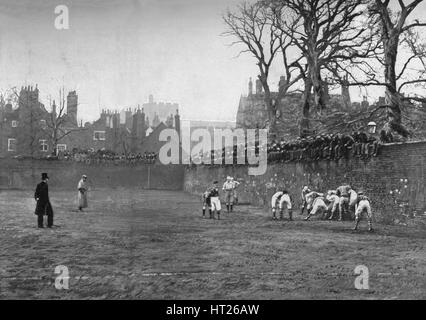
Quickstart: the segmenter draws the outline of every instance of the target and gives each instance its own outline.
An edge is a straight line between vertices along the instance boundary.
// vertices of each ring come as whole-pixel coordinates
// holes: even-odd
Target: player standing
[[[205,218],[206,210],[207,209],[208,209],[210,214],[210,218],[212,218],[211,203],[210,194],[209,190],[207,190],[203,193],[202,197],[203,209],[202,207],[203,218]]]
[[[222,189],[225,193],[225,198],[227,210],[228,213],[233,212],[233,209],[235,197],[235,190],[240,183],[234,180],[232,177],[228,176],[226,181],[224,184]]]
[[[213,184],[213,186],[210,191],[209,194],[211,206],[211,218],[214,218],[214,213],[216,213],[218,217],[218,220],[220,220],[221,208],[221,204],[220,200],[219,195],[218,181],[214,181]]]
[[[301,198],[302,202],[300,215],[303,215],[305,209],[307,209],[308,204],[306,196],[310,193],[311,193],[311,191],[308,186],[305,186],[302,190],[301,194]]]

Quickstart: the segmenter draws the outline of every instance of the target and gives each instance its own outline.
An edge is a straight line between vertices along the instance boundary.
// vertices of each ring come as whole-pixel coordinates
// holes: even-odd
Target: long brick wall
[[[182,166],[144,165],[145,164],[126,165],[116,165],[112,164],[96,165],[90,165],[78,162],[68,161],[28,160],[0,159],[0,189],[8,189],[12,188],[21,189],[33,189],[40,180],[41,173],[46,171],[49,175],[49,184],[52,189],[75,189],[79,180],[83,174],[87,175],[92,186],[99,188],[116,188],[120,187],[127,188],[155,189],[166,190],[182,190],[184,170]]]
[[[285,187],[293,196],[299,206],[300,192],[303,186],[307,185],[316,190],[324,192],[334,189],[343,184],[350,183],[354,189],[362,188],[371,199],[376,216],[379,221],[387,223],[398,222],[402,215],[415,215],[419,217],[426,212],[425,197],[425,168],[426,142],[415,142],[417,143],[393,144],[382,146],[378,157],[367,160],[355,159],[332,161],[323,161],[308,163],[285,163],[269,164],[266,174],[261,176],[248,176],[247,166],[229,166],[225,167],[205,166],[186,168],[184,186],[185,191],[200,195],[213,180],[224,181],[228,174],[242,182],[238,192],[240,201],[256,205],[268,207],[271,196],[278,188]]]

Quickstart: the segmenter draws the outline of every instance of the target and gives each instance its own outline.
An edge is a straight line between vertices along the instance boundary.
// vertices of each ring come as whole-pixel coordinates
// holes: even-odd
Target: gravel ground
[[[419,228],[375,225],[376,231],[370,234],[364,221],[360,233],[351,232],[352,224],[345,222],[302,221],[299,215],[293,223],[272,221],[266,211],[242,205],[232,215],[224,214],[222,221],[202,219],[199,198],[180,192],[127,190],[93,190],[89,196],[89,209],[81,214],[75,209],[76,193],[50,191],[52,203],[55,213],[55,229],[37,229],[34,208],[33,191],[0,191],[0,299],[7,299],[271,299],[426,299],[426,230]],[[354,285],[355,277],[354,270],[357,265],[366,265],[369,270],[369,290],[357,290]],[[59,265],[67,266],[70,278],[68,290],[56,290],[55,285],[55,268]]]

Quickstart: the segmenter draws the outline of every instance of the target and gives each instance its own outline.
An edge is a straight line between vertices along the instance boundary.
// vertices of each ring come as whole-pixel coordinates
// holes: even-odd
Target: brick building
[[[47,126],[51,116],[43,104],[39,102],[39,88],[29,86],[21,88],[15,109],[10,101],[0,107],[0,157],[23,155],[36,157],[49,153],[49,135]]]
[[[150,134],[158,132],[157,127],[180,127],[179,105],[169,103],[154,103],[152,95],[147,106],[154,121],[151,126],[144,107],[132,110],[128,108],[121,112],[108,110],[102,110],[99,119],[92,123],[87,122],[83,125],[78,123],[78,96],[76,91],[69,92],[66,101],[66,110],[59,110],[54,100],[51,111],[47,111],[43,104],[39,102],[39,91],[37,87],[24,87],[20,90],[18,104],[14,107],[10,102],[0,104],[0,158],[20,156],[42,157],[57,153],[57,151],[88,150],[108,150],[118,153],[158,152],[159,146],[154,137],[149,138]]]

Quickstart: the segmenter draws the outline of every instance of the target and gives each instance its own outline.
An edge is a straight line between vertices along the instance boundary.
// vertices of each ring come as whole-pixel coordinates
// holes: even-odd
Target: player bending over
[[[358,193],[357,208],[355,214],[355,219],[356,223],[354,229],[355,232],[357,230],[363,214],[365,212],[367,213],[367,217],[369,230],[370,232],[373,231],[372,224],[372,211],[369,198],[365,196],[363,192],[361,191],[359,192]]]
[[[283,220],[283,215],[284,205],[287,208],[289,216],[289,221],[293,221],[292,207],[292,203],[291,198],[286,190],[284,190],[274,194],[272,197],[271,203],[273,216],[273,220],[277,220],[276,214],[277,206],[280,211],[280,220]]]
[[[326,199],[329,203],[328,208],[329,216],[327,216],[328,220],[332,220],[338,215],[339,211],[339,207],[340,199],[337,195],[335,190],[330,190],[332,191],[328,191],[328,193]]]
[[[309,213],[307,217],[306,216],[305,221],[307,221],[312,217],[310,216],[314,216],[318,214],[323,214],[327,212],[328,208],[328,207],[325,202],[324,194],[316,193],[314,196],[314,200],[312,205],[312,209]]]

